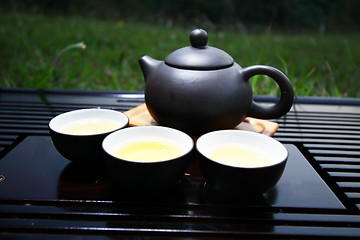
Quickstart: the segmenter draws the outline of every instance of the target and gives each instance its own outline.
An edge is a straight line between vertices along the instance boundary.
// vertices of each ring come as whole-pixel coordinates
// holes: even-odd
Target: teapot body
[[[163,62],[144,55],[138,60],[145,79],[145,99],[150,115],[161,125],[176,128],[191,134],[196,135],[215,130],[234,128],[244,120],[246,116],[267,119],[278,118],[286,114],[292,107],[294,95],[292,86],[287,76],[277,69],[269,66],[257,65],[242,68],[235,62],[231,56],[222,50],[207,45],[207,32],[201,29],[196,29],[191,32],[190,37],[191,46],[181,48],[176,50],[167,56]],[[273,79],[279,87],[281,95],[278,102],[271,106],[263,106],[254,101],[250,79],[256,75],[265,75]]]
[[[193,134],[198,134],[214,130],[221,129],[233,128],[243,121],[246,116],[252,101],[252,88],[250,82],[244,79],[241,73],[241,67],[235,63],[230,67],[213,70],[196,70],[182,69],[169,66],[162,61],[157,67],[156,71],[151,71],[146,78],[145,97],[146,104],[150,114],[160,125],[172,127]]]

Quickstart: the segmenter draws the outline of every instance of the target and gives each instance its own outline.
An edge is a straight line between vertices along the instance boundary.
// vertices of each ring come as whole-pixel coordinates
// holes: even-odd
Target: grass
[[[1,13],[0,21],[0,88],[42,88],[65,89],[133,91],[143,91],[145,84],[137,59],[145,54],[158,59],[163,59],[174,50],[190,44],[188,37],[192,29],[169,28],[142,23],[118,21],[118,22],[72,17],[54,17],[13,13]],[[224,31],[208,31],[209,39],[208,44],[224,50],[230,54],[238,64],[244,67],[257,64],[270,65],[279,69],[287,75],[292,83],[297,96],[323,96],[346,97],[360,97],[360,56],[359,33],[327,34],[323,35],[311,33],[273,33],[270,28],[262,34]],[[256,76],[251,79],[255,94],[274,94],[278,92],[276,85],[269,79],[260,76]],[[52,65],[57,55],[66,47],[80,42],[86,43],[86,49],[72,48],[64,52],[58,58],[55,65]]]

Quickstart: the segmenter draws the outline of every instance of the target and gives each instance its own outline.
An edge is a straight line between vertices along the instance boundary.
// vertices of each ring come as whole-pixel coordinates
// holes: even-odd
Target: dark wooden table
[[[236,239],[240,238],[255,239],[283,238],[287,239],[312,238],[351,238],[360,239],[360,99],[297,98],[293,110],[280,119],[274,119],[280,126],[274,137],[285,145],[289,151],[289,159],[283,176],[277,185],[262,196],[249,198],[245,196],[231,197],[218,194],[205,187],[203,179],[197,168],[195,159],[190,165],[186,175],[178,185],[161,193],[138,196],[131,196],[117,189],[115,184],[107,177],[106,172],[91,172],[80,169],[61,156],[52,145],[47,126],[50,119],[60,113],[76,109],[98,107],[125,111],[144,103],[144,93],[125,92],[43,91],[23,90],[0,90],[0,239],[104,239],[121,238],[172,239],[176,238],[227,239]],[[257,101],[270,104],[277,99],[268,97],[257,97]]]

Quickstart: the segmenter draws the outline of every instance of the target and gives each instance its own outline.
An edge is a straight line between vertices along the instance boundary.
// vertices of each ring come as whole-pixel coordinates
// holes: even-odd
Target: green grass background
[[[150,24],[135,22],[89,19],[77,17],[70,17],[50,16],[15,13],[1,13],[0,21],[0,88],[24,88],[98,90],[127,91],[143,91],[145,85],[138,61],[141,56],[146,55],[161,60],[176,49],[189,45],[189,35],[192,29],[173,28]],[[234,31],[208,30],[209,40],[207,44],[227,51],[242,67],[258,64],[270,65],[279,69],[287,75],[292,82],[296,96],[360,97],[360,43],[360,32],[321,34],[316,32],[308,33],[273,32],[270,27],[265,31],[258,33],[251,33],[244,31]],[[256,76],[251,79],[255,94],[275,94],[279,91],[273,81],[263,77]],[[69,45],[83,41],[86,45],[86,49],[72,48],[62,54],[51,71],[52,64],[56,56],[60,51]]]

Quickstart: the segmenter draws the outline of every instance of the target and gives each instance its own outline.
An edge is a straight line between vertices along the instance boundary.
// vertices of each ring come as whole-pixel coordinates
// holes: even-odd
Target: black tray
[[[56,151],[49,137],[43,136],[30,136],[26,138],[0,161],[0,168],[5,179],[0,184],[0,199],[39,199],[56,200],[73,199],[87,201],[91,200],[114,201],[139,201],[143,203],[156,201],[170,203],[195,204],[244,204],[279,207],[345,209],[342,204],[319,176],[294,145],[286,145],[289,152],[289,158],[283,175],[278,184],[262,196],[248,198],[246,194],[235,197],[220,194],[207,187],[197,168],[196,161],[192,162],[187,172],[179,184],[161,193],[137,196],[130,196],[126,193],[120,192],[104,172],[91,171],[80,168],[63,157]]]
[[[67,111],[84,108],[99,107],[125,111],[144,103],[144,93],[120,92],[7,90],[1,89],[0,108],[0,239],[55,239],[59,240],[80,239],[159,239],[346,239],[360,239],[360,161],[359,157],[360,135],[360,103],[358,99],[296,98],[294,107],[286,116],[275,120],[280,127],[273,137],[285,144],[291,155],[283,177],[275,187],[262,196],[254,197],[231,197],[211,191],[205,184],[194,160],[181,182],[167,191],[139,196],[131,196],[118,190],[111,180],[104,173],[82,171],[61,156],[54,148],[49,137],[48,123],[52,117]],[[267,104],[277,102],[278,98],[256,97],[256,101]]]

